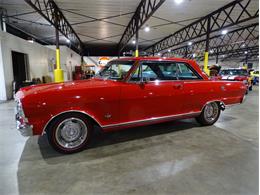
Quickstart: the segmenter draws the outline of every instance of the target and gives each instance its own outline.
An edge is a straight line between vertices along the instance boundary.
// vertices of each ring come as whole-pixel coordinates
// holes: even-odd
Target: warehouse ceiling
[[[116,46],[119,42],[140,1],[141,0],[73,0],[54,0],[83,43],[88,47],[94,47],[100,45],[107,46],[108,50],[110,46]],[[173,33],[194,21],[231,2],[227,0],[183,0],[183,3],[178,4],[173,0],[166,0],[152,16],[148,20],[139,31],[139,43],[141,48],[145,48],[155,43],[165,37]],[[46,20],[25,2],[22,0],[1,0],[0,6],[6,10],[8,16],[7,23],[14,27],[19,29],[44,42],[49,43],[55,43],[55,30],[53,26],[49,24]],[[259,5],[258,0],[253,0],[248,9],[257,10]],[[61,36],[61,42],[64,44],[68,44],[65,37]],[[150,26],[150,31],[145,33],[144,29],[146,26]],[[132,41],[128,41],[129,48],[133,47]],[[238,8],[237,15],[241,12]],[[256,21],[247,22],[247,24],[252,23]],[[230,29],[231,30],[239,26],[235,26]]]

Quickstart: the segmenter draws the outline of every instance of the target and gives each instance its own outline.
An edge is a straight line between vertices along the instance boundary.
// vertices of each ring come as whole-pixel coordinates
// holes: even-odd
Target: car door
[[[204,102],[205,99],[208,99],[208,96],[211,95],[211,87],[208,83],[208,82],[202,79],[202,78],[188,63],[184,62],[176,62],[176,66],[177,65],[179,69],[178,74],[178,79],[182,81],[183,81],[183,91],[182,89],[183,97],[183,101],[182,110],[184,113],[197,112],[201,110],[201,107]]]
[[[183,81],[178,81],[176,77],[176,68],[170,66],[176,66],[169,62],[158,61],[148,62],[143,61],[137,65],[139,66],[128,81],[124,83],[121,90],[120,107],[120,118],[121,122],[125,122],[141,120],[148,119],[155,119],[169,116],[178,114],[181,112],[182,98]]]

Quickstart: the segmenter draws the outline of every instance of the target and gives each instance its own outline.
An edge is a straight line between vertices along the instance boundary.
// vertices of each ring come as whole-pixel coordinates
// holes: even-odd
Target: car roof
[[[147,61],[145,60],[150,61],[175,61],[188,62],[192,60],[180,58],[175,58],[161,57],[157,57],[149,56],[147,57],[124,57],[116,59],[112,59],[115,60],[125,61],[124,60],[126,61],[131,60],[137,61],[135,60],[143,61]]]

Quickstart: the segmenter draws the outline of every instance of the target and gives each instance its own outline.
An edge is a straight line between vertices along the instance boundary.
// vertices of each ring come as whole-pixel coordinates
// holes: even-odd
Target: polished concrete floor
[[[193,120],[185,120],[125,130],[118,132],[106,134],[99,132],[95,133],[95,141],[88,150],[72,155],[60,155],[51,149],[45,137],[38,137],[24,138],[15,130],[13,102],[0,103],[0,194],[72,194],[173,194],[189,194],[193,195],[200,194],[218,195],[223,194],[258,194],[258,103],[258,89],[256,88],[248,95],[245,103],[228,109],[223,112],[220,119],[214,126],[206,127],[201,127]]]

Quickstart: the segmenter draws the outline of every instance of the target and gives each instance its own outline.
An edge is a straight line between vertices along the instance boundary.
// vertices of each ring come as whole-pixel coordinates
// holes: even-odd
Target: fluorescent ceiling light
[[[169,50],[168,48],[168,52],[171,52],[170,48]]]
[[[191,44],[192,46],[192,42],[188,42],[189,47]]]
[[[183,1],[184,0],[174,0],[176,4],[181,4]]]
[[[147,25],[144,29],[145,32],[149,32],[150,31],[150,27],[148,26]]]
[[[133,39],[132,44],[135,44],[137,42],[134,40]]]
[[[221,34],[224,35],[228,33],[228,30],[222,30]]]

